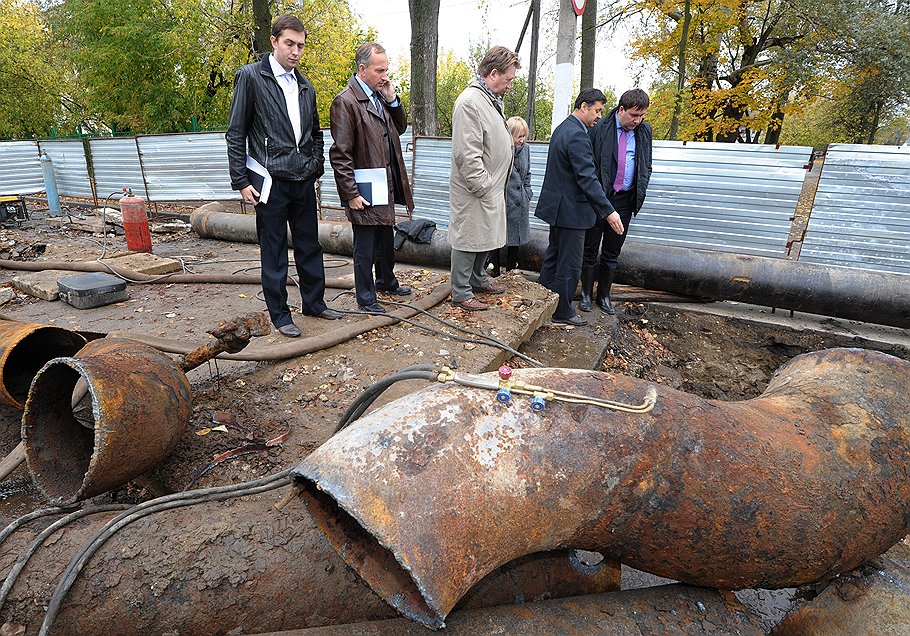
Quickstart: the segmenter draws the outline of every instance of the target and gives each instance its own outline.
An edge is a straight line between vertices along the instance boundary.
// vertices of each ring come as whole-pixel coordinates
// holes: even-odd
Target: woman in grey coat
[[[533,194],[530,184],[530,152],[526,141],[529,131],[526,121],[520,117],[512,117],[506,121],[514,143],[514,159],[506,193],[506,256],[504,266],[506,271],[517,268],[519,247],[530,240],[529,204]],[[490,261],[492,265],[491,276],[499,276],[501,264],[500,250],[495,250],[490,253]]]

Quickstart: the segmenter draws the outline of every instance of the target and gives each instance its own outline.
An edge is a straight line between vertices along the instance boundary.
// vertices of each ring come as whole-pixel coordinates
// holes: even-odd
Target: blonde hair
[[[510,133],[514,140],[523,132],[527,138],[529,131],[528,123],[521,117],[515,116],[510,118],[506,122],[506,124]]]

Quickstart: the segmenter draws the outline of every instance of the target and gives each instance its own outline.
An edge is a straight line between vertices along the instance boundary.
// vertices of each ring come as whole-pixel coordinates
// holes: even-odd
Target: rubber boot
[[[582,267],[581,274],[581,297],[578,306],[579,310],[586,312],[590,312],[593,307],[592,300],[594,284],[594,267]]]
[[[501,272],[500,249],[490,251],[488,257],[488,261],[491,266],[488,271],[489,271],[489,275],[495,278],[501,276]]]
[[[607,266],[601,266],[598,283],[597,296],[596,301],[598,305],[607,315],[615,315],[615,310],[612,305],[609,296],[615,273],[616,264]]]

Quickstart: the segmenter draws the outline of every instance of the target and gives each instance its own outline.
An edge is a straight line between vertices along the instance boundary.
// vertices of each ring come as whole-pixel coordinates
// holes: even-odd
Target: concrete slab
[[[77,230],[100,234],[104,233],[106,226],[102,219],[98,218],[90,218],[80,219],[76,217],[65,217],[49,217],[44,220],[44,224],[53,227],[58,227],[69,230]]]
[[[58,270],[47,270],[38,272],[31,272],[19,274],[12,278],[12,284],[18,290],[31,296],[48,301],[53,301],[58,300],[59,296],[57,281],[64,276],[71,276],[73,272]]]
[[[16,293],[12,288],[8,287],[0,287],[0,306],[16,298]]]
[[[112,266],[123,268],[139,273],[149,275],[159,275],[181,271],[182,267],[181,263],[177,260],[148,253],[131,253],[106,260]]]

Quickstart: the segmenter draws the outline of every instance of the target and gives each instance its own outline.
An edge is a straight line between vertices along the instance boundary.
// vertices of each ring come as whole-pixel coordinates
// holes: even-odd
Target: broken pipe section
[[[29,470],[34,481],[53,504],[61,505],[92,497],[122,485],[145,472],[171,453],[181,438],[191,415],[192,396],[189,382],[180,367],[167,356],[145,345],[125,340],[106,338],[90,342],[72,357],[59,357],[48,362],[35,376],[22,418],[22,433]],[[73,410],[70,398],[80,377],[88,384],[87,406]]]
[[[86,344],[86,339],[76,332],[57,327],[6,320],[0,320],[0,403],[21,409],[25,403],[31,382],[38,371],[45,363],[56,357],[73,355]]]
[[[521,396],[499,403],[492,392],[453,384],[432,386],[390,403],[337,434],[306,458],[294,471],[312,515],[341,555],[377,592],[404,615],[437,629],[461,596],[486,573],[523,554],[568,547],[595,550],[632,567],[694,585],[727,589],[791,587],[832,577],[884,552],[910,530],[910,391],[910,363],[872,350],[834,349],[798,356],[779,368],[761,397],[739,403],[708,400],[660,386],[656,406],[649,413],[626,413],[590,405],[555,403],[536,413]],[[648,384],[638,379],[597,372],[565,369],[521,369],[512,378],[549,388],[634,404],[644,397]]]

